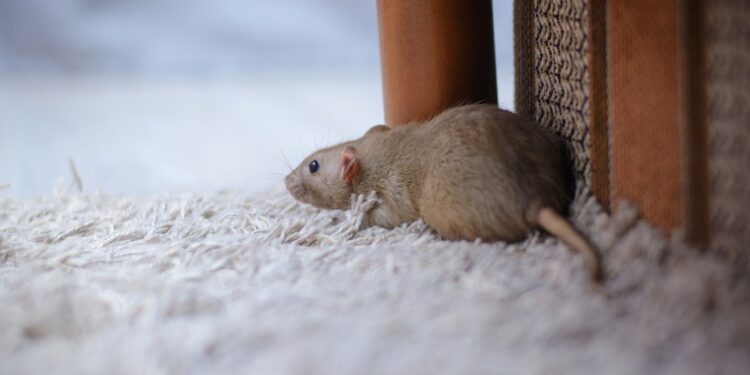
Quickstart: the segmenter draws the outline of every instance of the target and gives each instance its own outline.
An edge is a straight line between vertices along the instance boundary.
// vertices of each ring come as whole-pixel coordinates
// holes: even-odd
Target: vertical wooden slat
[[[591,175],[591,189],[603,207],[609,207],[609,144],[607,110],[607,79],[606,74],[607,70],[606,29],[606,0],[589,0],[587,5],[589,17],[588,31],[589,87],[590,112],[589,127]]]
[[[640,208],[644,217],[666,231],[670,231],[679,225],[683,216],[681,193],[681,155],[679,117],[680,110],[678,49],[677,0],[632,0],[608,2],[608,96],[610,120],[611,194],[613,204],[625,199],[635,202]]]
[[[703,0],[681,0],[679,13],[680,29],[680,49],[682,106],[681,117],[683,163],[682,167],[683,185],[682,205],[683,209],[683,223],[687,239],[695,244],[702,245],[708,244],[710,235],[709,228],[708,186],[709,182],[708,167],[708,132],[706,127],[705,58],[705,5]]]
[[[497,103],[497,97],[491,0],[464,1],[460,0],[377,0],[378,10],[383,85],[386,125],[396,126],[410,122],[426,120],[448,107],[459,104],[476,102]]]

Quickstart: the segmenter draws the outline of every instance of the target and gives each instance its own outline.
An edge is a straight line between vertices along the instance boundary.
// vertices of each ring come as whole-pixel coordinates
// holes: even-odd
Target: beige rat
[[[559,212],[565,212],[571,200],[563,144],[546,129],[514,113],[489,105],[474,104],[449,109],[425,123],[416,123],[391,129],[383,125],[374,126],[363,137],[317,151],[305,159],[285,180],[288,191],[298,200],[320,208],[349,209],[351,193],[364,194],[375,191],[381,201],[365,216],[365,225],[390,228],[421,218],[440,235],[451,240],[520,241],[539,227],[556,236],[580,252],[585,257],[592,281],[600,282],[603,276],[598,254],[589,242],[580,235]]]

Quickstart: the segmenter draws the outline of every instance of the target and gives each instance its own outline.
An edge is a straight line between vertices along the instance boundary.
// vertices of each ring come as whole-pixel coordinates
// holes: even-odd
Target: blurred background
[[[224,189],[258,191],[280,185],[284,174],[315,148],[358,136],[372,125],[383,122],[377,19],[375,0],[211,0],[0,0],[0,188],[4,196],[35,196],[69,185],[72,179],[68,160],[73,160],[87,192],[142,194],[185,191],[205,192]],[[493,2],[499,105],[512,110],[513,94],[512,0],[497,0]]]

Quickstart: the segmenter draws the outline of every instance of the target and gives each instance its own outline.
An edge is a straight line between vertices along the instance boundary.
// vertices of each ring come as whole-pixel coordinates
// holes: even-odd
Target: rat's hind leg
[[[517,241],[522,239],[527,235],[528,227],[522,220],[517,220],[491,203],[498,199],[485,199],[484,194],[462,194],[463,191],[482,191],[482,186],[472,187],[470,181],[454,181],[443,176],[436,176],[433,178],[427,177],[419,204],[420,215],[426,223],[439,234],[447,239],[454,240],[472,240],[480,239],[484,241]],[[485,189],[486,194],[491,194],[493,189]]]

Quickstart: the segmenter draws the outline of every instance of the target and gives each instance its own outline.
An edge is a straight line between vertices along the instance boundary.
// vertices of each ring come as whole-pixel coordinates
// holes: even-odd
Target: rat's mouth
[[[293,197],[298,200],[302,201],[302,197],[306,194],[307,190],[300,180],[289,174],[285,179],[286,188]]]

